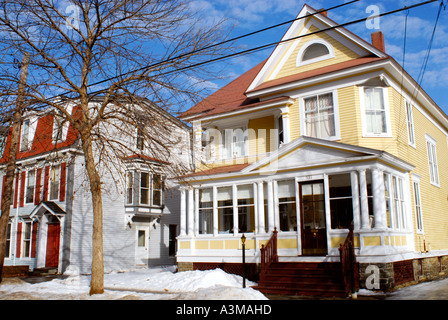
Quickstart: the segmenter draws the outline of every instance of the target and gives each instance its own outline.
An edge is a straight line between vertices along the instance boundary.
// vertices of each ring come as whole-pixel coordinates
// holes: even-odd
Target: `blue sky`
[[[332,7],[350,0],[311,0],[307,1],[293,0],[195,0],[193,5],[206,11],[209,19],[227,18],[231,22],[236,22],[236,26],[233,30],[232,36],[238,36],[295,18],[305,3],[316,9]],[[429,58],[421,86],[448,115],[448,10],[442,9],[436,31]],[[404,67],[416,80],[419,76],[435,22],[440,3],[437,1],[408,11]],[[372,11],[365,12],[370,5],[376,5],[381,13],[424,2],[424,0],[372,1],[363,0],[328,12],[328,17],[339,23],[343,23],[370,16]],[[401,64],[403,60],[404,37],[406,10],[398,13],[379,18],[379,26],[385,37],[386,52],[392,56]],[[215,90],[257,64],[269,56],[273,48],[234,58],[227,62],[228,66],[225,75],[226,79],[222,82],[213,81],[209,83],[210,89]],[[286,25],[252,37],[242,39],[237,43],[241,50],[280,40],[290,25]],[[346,27],[369,42],[371,32],[376,30],[368,29],[365,22]]]

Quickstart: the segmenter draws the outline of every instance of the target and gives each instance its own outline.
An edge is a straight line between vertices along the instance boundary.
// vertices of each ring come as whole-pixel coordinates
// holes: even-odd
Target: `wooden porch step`
[[[277,262],[271,264],[266,273],[261,275],[258,284],[255,288],[263,293],[270,294],[306,295],[311,296],[336,297],[346,297],[344,281],[342,274],[341,264],[337,262]]]
[[[258,286],[254,286],[253,288],[265,294],[290,295],[303,296],[326,297],[338,297],[343,298],[347,297],[345,290],[334,289],[324,288],[289,288],[269,286],[270,287]]]

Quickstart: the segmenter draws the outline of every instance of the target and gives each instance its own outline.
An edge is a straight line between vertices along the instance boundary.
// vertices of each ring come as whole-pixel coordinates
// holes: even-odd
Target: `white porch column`
[[[353,216],[354,230],[359,230],[360,228],[360,209],[359,192],[358,173],[354,171],[350,172],[351,178],[351,186],[352,194],[353,212]]]
[[[374,215],[374,229],[386,229],[386,209],[385,198],[384,179],[383,172],[378,169],[372,169],[372,184]]]
[[[184,188],[181,188],[180,190],[181,194],[180,201],[181,201],[180,206],[180,234],[181,236],[185,236],[186,234],[186,213],[187,215],[186,208],[187,205],[186,200],[187,202],[186,196],[186,192]]]
[[[264,197],[263,182],[258,182],[258,196],[257,200],[258,214],[257,220],[258,218],[258,233],[264,233],[266,232],[265,225],[265,218],[264,201]]]
[[[282,120],[283,131],[283,135],[284,143],[286,143],[290,142],[290,130],[289,111],[289,107],[287,106],[280,108],[281,112]]]
[[[234,183],[232,186],[233,208],[233,226],[234,224],[233,231],[234,235],[237,235],[239,231],[238,215],[237,200],[238,202],[237,195],[237,187]]]
[[[368,200],[367,185],[366,174],[366,170],[362,169],[364,170],[359,170],[360,195],[361,205],[360,204],[361,212],[361,229],[370,229],[369,216]]]
[[[187,233],[189,236],[193,236],[194,230],[194,190],[190,188],[189,190],[188,188],[188,218],[187,216],[188,222],[188,226]]]
[[[195,203],[194,210],[194,233],[196,237],[199,233],[199,189],[194,189],[194,199]]]
[[[274,198],[273,185],[273,181],[271,180],[267,182],[267,186],[268,206],[268,227],[269,225],[268,231],[271,232],[274,230]]]
[[[213,232],[214,236],[217,236],[218,234],[218,225],[219,227],[218,220],[218,211],[217,207],[218,203],[217,196],[217,187],[215,186],[213,186]]]

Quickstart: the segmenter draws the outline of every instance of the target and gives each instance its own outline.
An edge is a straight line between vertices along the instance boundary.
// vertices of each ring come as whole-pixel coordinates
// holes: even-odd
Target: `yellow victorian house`
[[[448,169],[446,163],[437,160],[448,158],[448,117],[385,50],[383,36],[380,31],[372,33],[372,43],[368,43],[328,18],[325,12],[319,12],[305,5],[282,39],[296,38],[278,45],[269,58],[182,114],[181,119],[192,123],[196,171],[182,179],[181,214],[181,230],[178,240],[177,261],[180,269],[204,269],[220,267],[229,272],[242,273],[243,234],[246,276],[258,281],[258,289],[264,292],[299,294],[344,295],[360,288],[389,290],[401,284],[439,277],[448,267]]]

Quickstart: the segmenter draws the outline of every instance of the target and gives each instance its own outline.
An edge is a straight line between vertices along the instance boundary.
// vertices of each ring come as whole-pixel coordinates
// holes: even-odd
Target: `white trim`
[[[335,57],[333,48],[330,43],[329,43],[323,39],[315,39],[310,41],[309,41],[302,46],[299,51],[296,58],[296,67],[298,67],[306,65],[325,60],[330,59]],[[304,61],[303,60],[303,56],[305,52],[310,46],[316,44],[320,44],[324,46],[328,49],[329,53],[324,55],[319,56],[315,58]]]
[[[301,136],[306,136],[311,137],[306,134],[305,117],[305,107],[304,100],[312,97],[326,94],[330,93],[332,94],[333,104],[334,122],[335,130],[335,135],[327,138],[313,137],[315,138],[333,141],[334,140],[340,140],[340,127],[339,118],[338,97],[338,93],[336,89],[332,90],[327,90],[323,89],[323,90],[315,92],[312,94],[302,96],[298,98],[299,100],[300,127],[300,132]]]
[[[425,136],[426,144],[427,157],[428,163],[428,167],[430,179],[430,183],[436,187],[440,187],[440,177],[438,164],[437,149],[437,141],[431,136],[430,136],[427,132]],[[431,170],[433,170],[433,173],[434,177],[431,177]],[[428,149],[428,145],[431,145],[432,149]],[[431,162],[431,157],[432,159],[432,165]]]
[[[364,91],[366,87],[364,86],[359,86],[359,98],[361,114],[362,128],[362,133],[363,137],[383,137],[390,138],[392,137],[391,122],[390,110],[389,103],[388,87],[382,88],[383,94],[383,101],[386,118],[385,120],[386,132],[377,134],[367,132],[367,126],[365,112],[366,112],[365,105],[365,96]]]
[[[415,129],[413,117],[413,106],[410,102],[406,100],[405,103],[406,119],[407,125],[408,139],[408,143],[411,147],[416,148]]]

